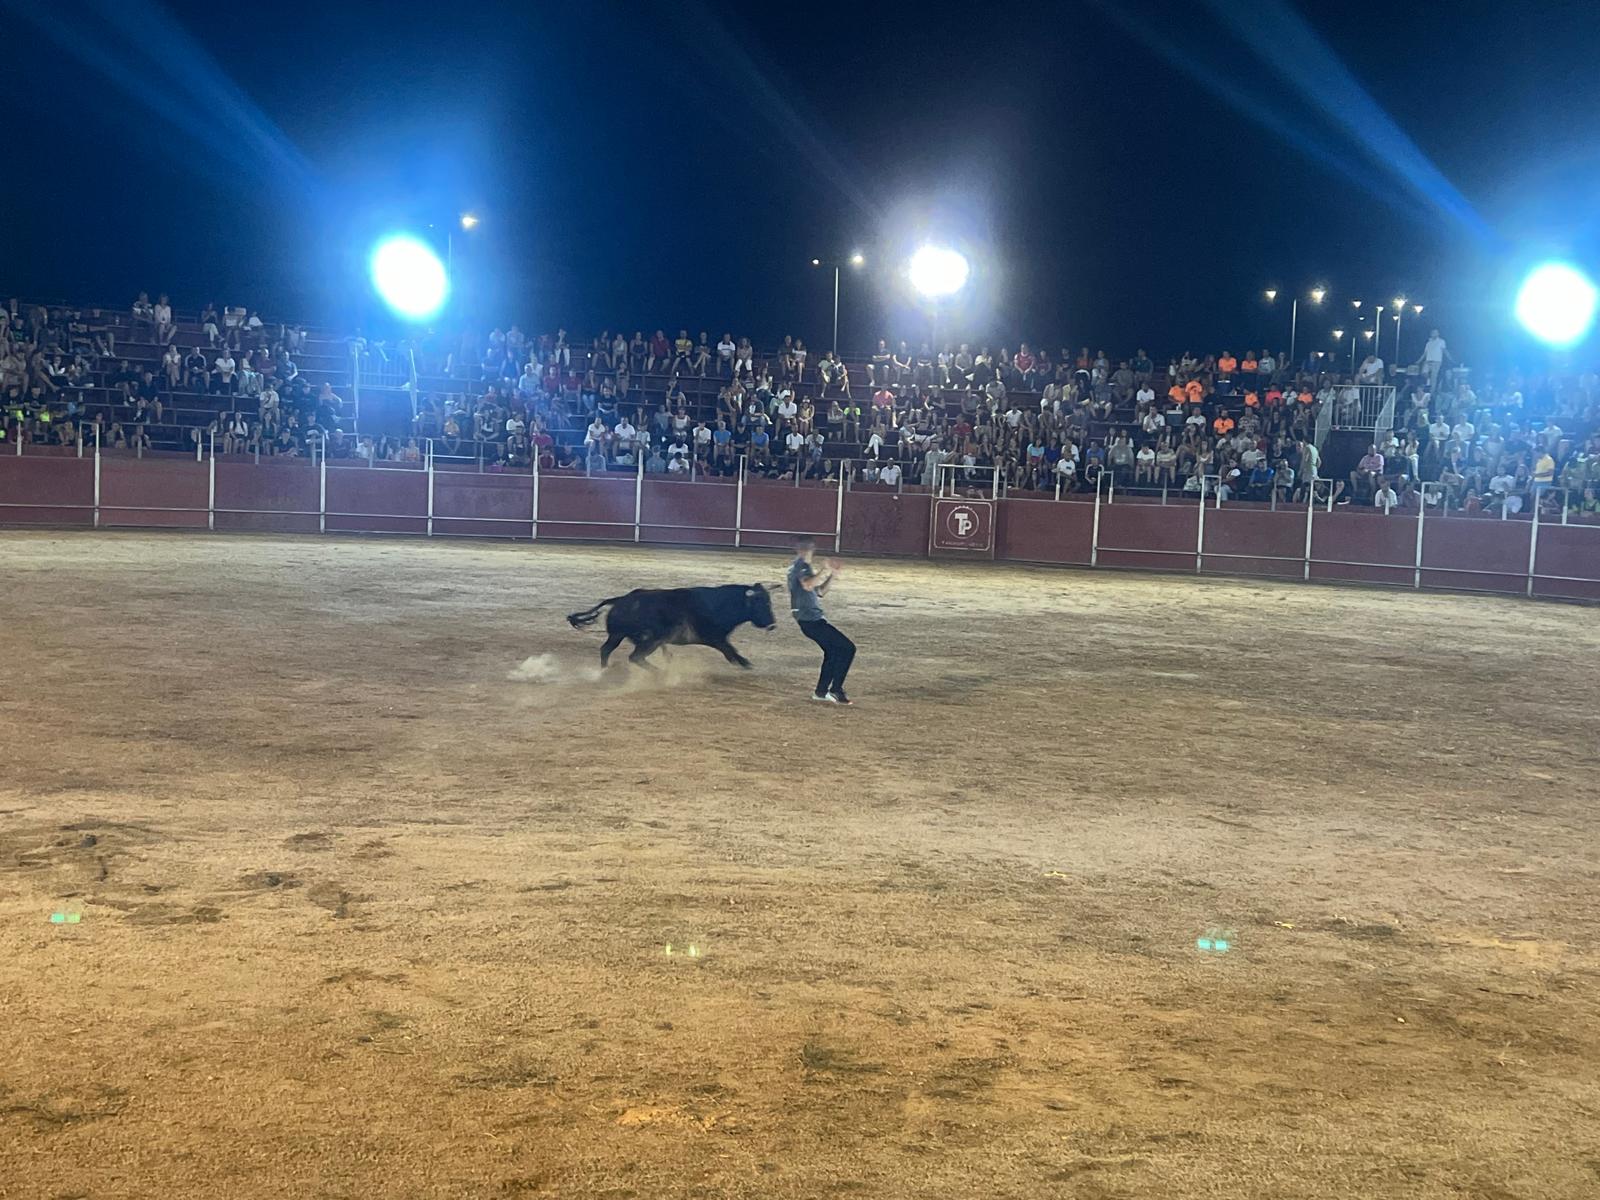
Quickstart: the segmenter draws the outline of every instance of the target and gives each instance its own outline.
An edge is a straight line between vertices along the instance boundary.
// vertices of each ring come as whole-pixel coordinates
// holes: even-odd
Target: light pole
[[[831,265],[834,273],[832,339],[830,349],[837,357],[839,353],[838,338],[840,287],[842,265],[838,260],[826,264],[819,258],[813,258],[810,263],[814,268]],[[851,254],[847,260],[849,265],[858,269],[864,265],[865,257],[859,250]]]
[[[454,225],[447,230],[447,257],[446,272],[451,291],[454,292],[453,247],[453,237],[455,230]],[[470,231],[480,223],[480,218],[471,213],[462,213],[458,218],[460,228],[464,231]]]
[[[1401,328],[1403,315],[1407,302],[1406,297],[1396,297],[1393,302],[1395,313],[1394,318],[1396,325],[1395,358],[1396,366],[1401,362]],[[1417,303],[1412,305],[1413,313],[1420,315],[1423,310],[1423,304]]]
[[[1289,356],[1291,367],[1295,362],[1295,354],[1297,338],[1298,294],[1291,301],[1291,342]],[[1309,290],[1308,297],[1314,303],[1320,305],[1327,293],[1326,287],[1318,285]],[[1269,303],[1275,302],[1278,292],[1277,288],[1268,288],[1264,293]]]

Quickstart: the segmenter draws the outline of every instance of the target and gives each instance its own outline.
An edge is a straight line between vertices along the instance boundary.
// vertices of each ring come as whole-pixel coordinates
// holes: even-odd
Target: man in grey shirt
[[[791,610],[803,634],[823,650],[823,660],[817,684],[812,697],[814,701],[850,705],[843,683],[855,656],[856,647],[853,642],[826,620],[820,601],[839,572],[838,562],[829,559],[820,573],[812,564],[815,548],[814,538],[804,537],[796,540],[796,556],[787,573],[787,584],[791,601]]]

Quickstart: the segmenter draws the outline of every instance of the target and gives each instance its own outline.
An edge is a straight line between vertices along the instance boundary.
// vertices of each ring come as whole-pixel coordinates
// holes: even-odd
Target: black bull
[[[776,625],[767,586],[756,584],[670,589],[636,589],[624,595],[603,600],[590,609],[567,616],[574,629],[590,626],[605,609],[608,636],[601,649],[601,665],[605,668],[613,651],[627,638],[634,646],[628,661],[654,670],[645,658],[662,645],[702,644],[719,650],[729,662],[748,670],[751,665],[727,640],[732,631],[747,621],[769,632]]]

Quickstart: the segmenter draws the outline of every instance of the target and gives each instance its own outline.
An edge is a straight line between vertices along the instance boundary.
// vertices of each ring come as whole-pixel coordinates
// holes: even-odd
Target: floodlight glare
[[[949,248],[927,245],[917,250],[910,260],[910,280],[917,291],[926,297],[933,298],[948,296],[960,290],[966,284],[970,270],[968,261],[962,254]]]
[[[865,257],[861,252],[857,251],[850,256],[850,262],[852,266],[860,267],[865,263]]]
[[[1539,340],[1553,347],[1570,346],[1582,340],[1593,326],[1600,295],[1591,279],[1579,269],[1567,263],[1553,262],[1538,266],[1527,276],[1516,297],[1514,314],[1526,330]]]
[[[436,314],[444,305],[449,289],[446,268],[435,252],[422,241],[410,235],[394,235],[380,241],[371,256],[370,271],[372,282],[379,295],[397,314],[412,320],[424,320]]]

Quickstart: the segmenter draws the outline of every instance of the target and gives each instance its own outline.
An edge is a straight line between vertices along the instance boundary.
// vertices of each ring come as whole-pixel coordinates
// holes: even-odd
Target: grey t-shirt
[[[798,556],[791,565],[787,574],[787,584],[791,600],[791,611],[797,621],[824,620],[824,613],[815,593],[804,588],[800,581],[814,577],[816,573],[812,565]]]

